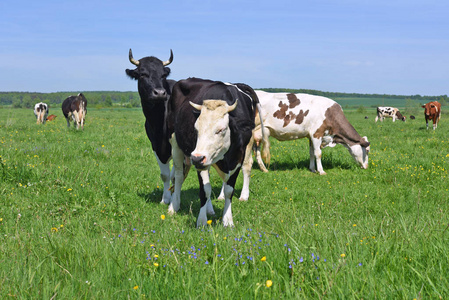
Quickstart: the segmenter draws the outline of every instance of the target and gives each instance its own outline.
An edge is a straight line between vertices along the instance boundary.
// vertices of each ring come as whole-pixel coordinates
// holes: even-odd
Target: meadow
[[[203,228],[195,228],[199,208],[197,175],[192,170],[183,186],[181,210],[175,215],[167,215],[167,206],[160,204],[162,185],[156,160],[144,130],[144,118],[140,109],[88,109],[84,132],[68,128],[60,110],[49,111],[58,115],[55,121],[37,126],[31,109],[0,108],[0,298],[5,299],[276,299],[447,299],[449,295],[449,189],[448,180],[449,158],[449,115],[444,114],[436,131],[426,129],[422,111],[415,120],[374,122],[375,112],[371,107],[362,113],[350,110],[345,115],[361,135],[366,135],[371,143],[368,170],[360,169],[345,148],[341,145],[323,150],[323,166],[328,175],[322,176],[309,172],[308,139],[286,142],[272,141],[272,160],[269,173],[262,173],[254,163],[248,202],[239,202],[243,175],[238,179],[233,200],[234,228],[224,228],[220,223],[224,202],[216,199],[222,186],[218,176],[212,169],[213,203],[217,215],[210,218],[211,224]]]

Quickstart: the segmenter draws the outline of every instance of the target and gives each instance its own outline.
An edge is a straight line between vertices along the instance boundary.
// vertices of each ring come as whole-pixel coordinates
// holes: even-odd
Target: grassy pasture
[[[362,114],[348,112],[347,117],[361,135],[368,136],[371,146],[369,169],[360,170],[343,146],[323,149],[323,166],[328,175],[322,176],[308,172],[308,143],[306,139],[289,142],[272,141],[272,161],[269,174],[261,173],[255,164],[252,175],[250,201],[238,202],[242,181],[240,174],[233,203],[235,228],[224,228],[219,224],[224,202],[216,200],[221,184],[216,173],[212,170],[213,202],[217,216],[211,217],[212,225],[201,229],[194,228],[199,209],[197,176],[192,171],[183,186],[181,210],[174,216],[167,215],[167,206],[159,204],[162,193],[157,164],[144,131],[144,118],[140,109],[89,109],[84,131],[68,130],[61,112],[56,120],[43,126],[36,125],[32,110],[0,108],[0,298],[65,299],[184,299],[295,298],[416,299],[449,298],[449,220],[448,213],[449,125],[448,116],[444,114],[436,131],[427,130],[421,113],[415,121],[374,123],[374,109]]]

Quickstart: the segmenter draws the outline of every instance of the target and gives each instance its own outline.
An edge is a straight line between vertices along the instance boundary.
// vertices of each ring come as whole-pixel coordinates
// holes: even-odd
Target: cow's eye
[[[215,134],[219,134],[223,133],[226,129],[227,128],[220,128],[222,129],[218,129],[215,133]]]

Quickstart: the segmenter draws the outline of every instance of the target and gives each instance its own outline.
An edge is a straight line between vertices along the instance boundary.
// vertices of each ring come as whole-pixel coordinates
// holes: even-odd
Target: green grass
[[[370,110],[367,114],[347,113],[348,118],[361,135],[367,135],[371,143],[369,170],[359,169],[346,149],[341,146],[323,149],[324,177],[307,171],[309,162],[308,141],[304,139],[290,142],[272,141],[272,161],[269,174],[261,173],[255,164],[252,174],[250,201],[237,201],[243,181],[239,175],[233,205],[235,228],[223,228],[220,222],[224,202],[216,200],[221,186],[217,173],[212,170],[213,202],[217,215],[210,227],[195,229],[199,207],[197,178],[192,170],[183,187],[181,210],[174,216],[167,215],[167,206],[159,204],[162,194],[162,186],[157,165],[144,129],[144,118],[140,109],[119,109],[89,110],[84,131],[68,130],[63,115],[43,126],[36,125],[32,111],[23,109],[0,109],[0,298],[41,299],[124,299],[211,299],[274,299],[281,298],[396,299],[447,298],[449,294],[449,235],[448,198],[449,140],[448,117],[444,115],[436,131],[426,129],[421,114],[415,121],[374,123],[374,113]],[[272,281],[272,287],[266,287],[267,279]]]

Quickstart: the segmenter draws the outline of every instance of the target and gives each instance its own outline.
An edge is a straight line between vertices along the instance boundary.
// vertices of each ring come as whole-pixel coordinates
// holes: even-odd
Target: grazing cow
[[[365,115],[365,119],[368,119],[370,117],[366,116]]]
[[[87,113],[87,101],[85,97],[81,92],[76,96],[70,96],[63,101],[62,106],[62,111],[67,121],[67,126],[70,127],[70,117],[74,122],[74,124],[78,130],[81,125],[81,129],[84,129],[85,117]]]
[[[45,124],[49,110],[48,106],[46,103],[40,102],[41,103],[37,103],[34,108],[34,113],[37,119],[37,124]]]
[[[380,119],[381,123],[383,121],[385,117],[391,117],[394,123],[396,119],[397,119],[401,120],[405,122],[406,121],[406,117],[401,114],[397,108],[391,107],[377,107],[377,115],[375,119],[375,121],[376,123],[380,117]]]
[[[197,170],[200,188],[199,196],[201,201],[201,207],[197,221],[197,226],[207,225],[207,214],[215,214],[210,199],[211,187],[209,179],[209,170],[212,165],[218,172],[223,181],[224,187],[225,203],[223,213],[223,226],[233,226],[231,203],[235,183],[243,163],[247,161],[244,155],[252,155],[246,148],[252,136],[252,131],[255,125],[255,113],[258,102],[257,96],[251,88],[244,84],[232,84],[195,78],[190,78],[179,82],[174,86],[172,95],[169,101],[167,121],[168,131],[170,133],[173,152],[173,167],[175,171],[175,188],[169,208],[169,213],[175,213],[180,207],[180,196],[183,177],[182,165],[185,156],[189,158]]]
[[[45,119],[48,121],[53,121],[57,116],[53,114],[49,116]]]
[[[427,130],[428,128],[428,121],[431,120],[433,121],[433,129],[435,130],[437,127],[440,118],[441,112],[441,104],[437,101],[433,101],[421,106],[423,107],[421,108],[425,108],[424,115],[425,115],[426,125]]]
[[[368,154],[370,149],[367,137],[361,137],[346,118],[340,105],[334,101],[328,98],[306,94],[269,93],[262,91],[255,91],[258,97],[263,110],[262,120],[265,128],[264,133],[258,125],[253,134],[256,157],[259,165],[263,171],[268,172],[263,163],[262,156],[268,164],[270,160],[270,143],[268,137],[271,136],[280,141],[292,140],[307,137],[309,141],[310,164],[309,169],[322,175],[326,174],[323,169],[321,161],[321,149],[328,146],[333,147],[337,144],[341,144],[346,147],[357,163],[364,169],[368,169]],[[241,190],[246,198],[250,192]]]
[[[414,115],[410,115],[410,119],[413,120],[415,120],[415,116]]]
[[[126,73],[131,79],[135,79],[138,83],[138,89],[141,100],[142,109],[146,120],[145,125],[146,133],[150,141],[160,169],[161,178],[163,182],[164,188],[161,203],[169,204],[171,196],[170,187],[170,172],[171,146],[169,141],[169,137],[164,129],[166,118],[165,120],[166,105],[167,101],[170,97],[173,86],[177,81],[171,80],[166,80],[171,71],[167,66],[173,62],[173,53],[170,49],[170,58],[166,61],[162,61],[157,58],[152,56],[142,58],[139,60],[134,59],[130,48],[129,53],[129,61],[138,68],[132,70],[126,68]]]

